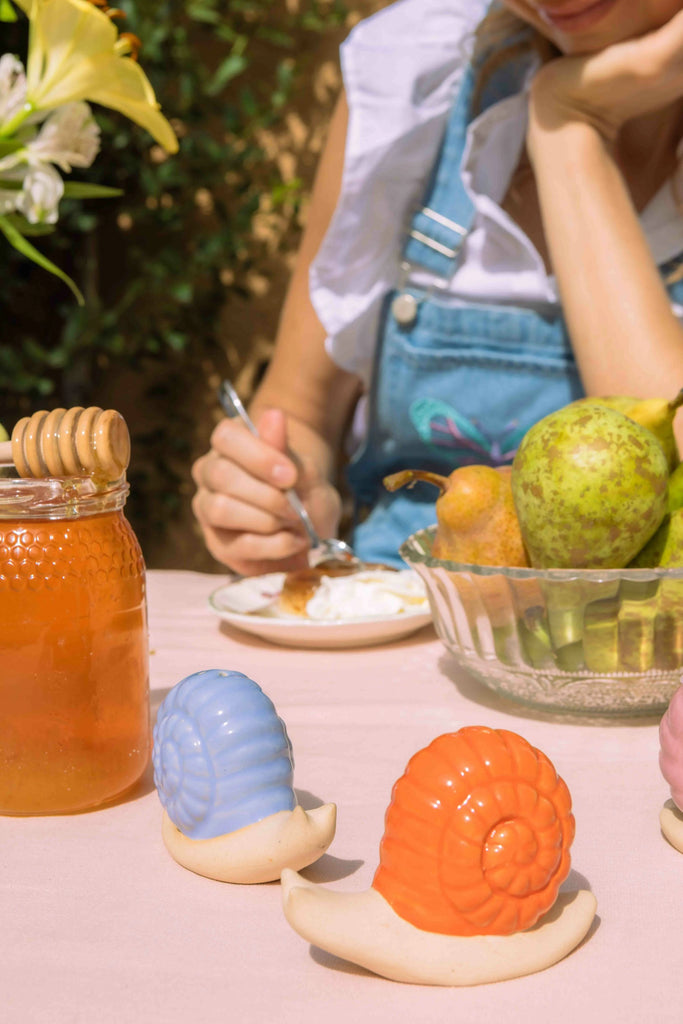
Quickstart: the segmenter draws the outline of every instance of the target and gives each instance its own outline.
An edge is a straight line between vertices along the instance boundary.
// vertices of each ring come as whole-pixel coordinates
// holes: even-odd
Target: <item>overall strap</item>
[[[465,188],[459,171],[466,144],[472,97],[474,92],[475,74],[472,65],[468,64],[451,112],[439,154],[423,200],[423,206],[413,216],[403,255],[405,261],[425,268],[446,279],[450,278],[455,271],[460,249],[474,219],[475,208]]]
[[[456,269],[462,245],[473,224],[475,213],[475,207],[464,185],[460,171],[467,142],[468,128],[473,115],[472,104],[477,85],[478,69],[470,61],[465,70],[447,125],[441,148],[423,199],[423,205],[413,216],[403,253],[404,263],[419,266],[447,280],[451,278]],[[494,72],[478,100],[478,112],[485,110],[488,106],[519,91],[530,68],[530,54],[523,55],[505,63]]]

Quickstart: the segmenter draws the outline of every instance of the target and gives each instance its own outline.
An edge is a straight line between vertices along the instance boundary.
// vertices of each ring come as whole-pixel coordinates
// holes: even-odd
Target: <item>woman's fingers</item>
[[[663,26],[639,38],[617,43],[596,53],[585,56],[561,57],[543,66],[537,74],[532,91],[532,105],[537,114],[586,121],[607,138],[614,137],[622,125],[631,119],[665,107],[683,97],[683,11],[678,13]]]
[[[683,12],[679,12],[662,27],[638,39],[631,40],[612,46],[586,60],[582,75],[584,88],[595,92],[596,99],[608,108],[613,105],[620,109],[624,119],[657,109],[674,101],[683,95]]]
[[[212,452],[198,460],[193,469],[193,476],[203,500],[201,509],[208,514],[209,508],[208,498],[233,499],[243,505],[268,514],[278,521],[278,529],[284,524],[297,524],[299,520],[284,491],[272,484],[265,482],[237,463]],[[209,506],[216,511],[211,516],[211,521],[218,526],[232,525],[224,519],[236,506],[223,501],[216,501]],[[222,508],[225,515],[219,515]]]
[[[253,484],[247,477],[247,482],[242,489],[235,492],[208,487],[199,487],[193,500],[193,510],[200,522],[220,529],[242,530],[258,534],[269,534],[285,529],[303,532],[301,521],[282,492],[275,492],[271,501],[271,490],[257,482]],[[232,475],[232,467],[228,467]]]
[[[245,576],[250,576],[307,567],[308,563],[307,554],[309,545],[306,537],[286,531],[266,536],[202,526],[205,542],[208,550],[216,560],[228,566],[235,572]]]
[[[297,470],[293,461],[285,452],[287,441],[284,415],[281,411],[272,409],[262,414],[256,422],[259,435],[252,434],[241,421],[226,419],[221,421],[211,435],[211,447],[218,455],[244,468],[253,476],[276,487],[293,487],[296,481]]]
[[[299,468],[287,451],[286,418],[280,410],[267,410],[256,421],[258,436],[254,435],[239,421],[224,419],[213,432],[210,451],[195,462],[191,472],[197,487],[192,503],[193,511],[203,531],[207,548],[216,559],[244,576],[295,568],[306,565],[309,542],[301,521],[284,492],[297,483]]]

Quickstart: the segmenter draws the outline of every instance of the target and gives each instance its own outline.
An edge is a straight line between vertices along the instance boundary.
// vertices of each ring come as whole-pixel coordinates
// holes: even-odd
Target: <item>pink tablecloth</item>
[[[0,819],[1,912],[0,953],[0,1020],[5,1024],[124,1024],[319,1022],[518,1022],[542,1024],[677,1022],[683,1018],[683,858],[659,835],[658,812],[669,791],[659,774],[657,721],[594,724],[552,720],[508,705],[459,672],[429,627],[411,638],[382,647],[331,652],[279,648],[224,627],[207,607],[207,596],[222,578],[183,572],[150,572],[152,707],[185,675],[203,668],[230,668],[248,673],[269,694],[287,725],[296,758],[295,785],[305,806],[313,797],[338,804],[338,832],[327,856],[305,872],[311,879],[348,891],[366,889],[374,873],[390,789],[411,755],[437,735],[473,723],[516,730],[550,756],[572,792],[577,823],[570,884],[592,887],[598,901],[599,921],[583,946],[549,971],[510,982],[470,989],[443,989],[395,984],[342,962],[310,946],[290,929],[281,912],[279,884],[240,887],[211,881],[182,870],[165,852],[160,835],[161,809],[150,777],[126,803],[74,817]]]

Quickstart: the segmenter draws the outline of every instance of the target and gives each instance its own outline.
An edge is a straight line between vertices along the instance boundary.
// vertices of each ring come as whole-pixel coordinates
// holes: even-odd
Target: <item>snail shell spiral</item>
[[[193,839],[205,839],[228,834],[283,810],[293,810],[297,803],[293,788],[293,764],[292,749],[284,723],[277,714],[272,702],[255,682],[241,672],[206,669],[190,675],[173,688],[160,706],[154,731],[153,753],[154,779],[160,800],[170,819],[183,834]]]
[[[507,935],[530,928],[553,904],[570,867],[569,850],[575,830],[569,791],[548,758],[516,733],[482,727],[469,727],[441,736],[412,757],[403,776],[395,784],[385,820],[385,831],[380,846],[380,864],[372,884],[401,918],[426,931],[458,936]]]
[[[659,763],[661,772],[664,778],[669,785],[672,799],[679,810],[683,810],[683,686],[680,686],[673,696],[659,726],[659,738],[660,744]]]

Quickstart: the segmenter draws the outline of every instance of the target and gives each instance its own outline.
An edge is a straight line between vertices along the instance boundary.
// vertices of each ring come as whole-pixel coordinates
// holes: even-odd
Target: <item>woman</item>
[[[349,476],[358,514],[352,542],[364,558],[400,564],[397,547],[410,532],[433,521],[433,488],[385,494],[382,475],[408,466],[447,471],[464,462],[508,463],[522,434],[535,421],[584,393],[672,397],[683,383],[683,288],[676,270],[683,255],[683,219],[678,210],[678,146],[683,133],[683,0],[510,0],[489,10],[486,0],[402,0],[357,26],[342,50],[346,92],[338,104],[314,188],[309,220],[282,316],[272,362],[250,408],[261,437],[249,436],[240,423],[224,420],[213,433],[210,450],[192,469],[198,489],[193,506],[212,555],[238,573],[251,575],[305,564],[307,541],[284,493],[295,485],[322,535],[336,535],[342,502],[334,485],[339,455],[355,409],[365,439],[352,460]]]

